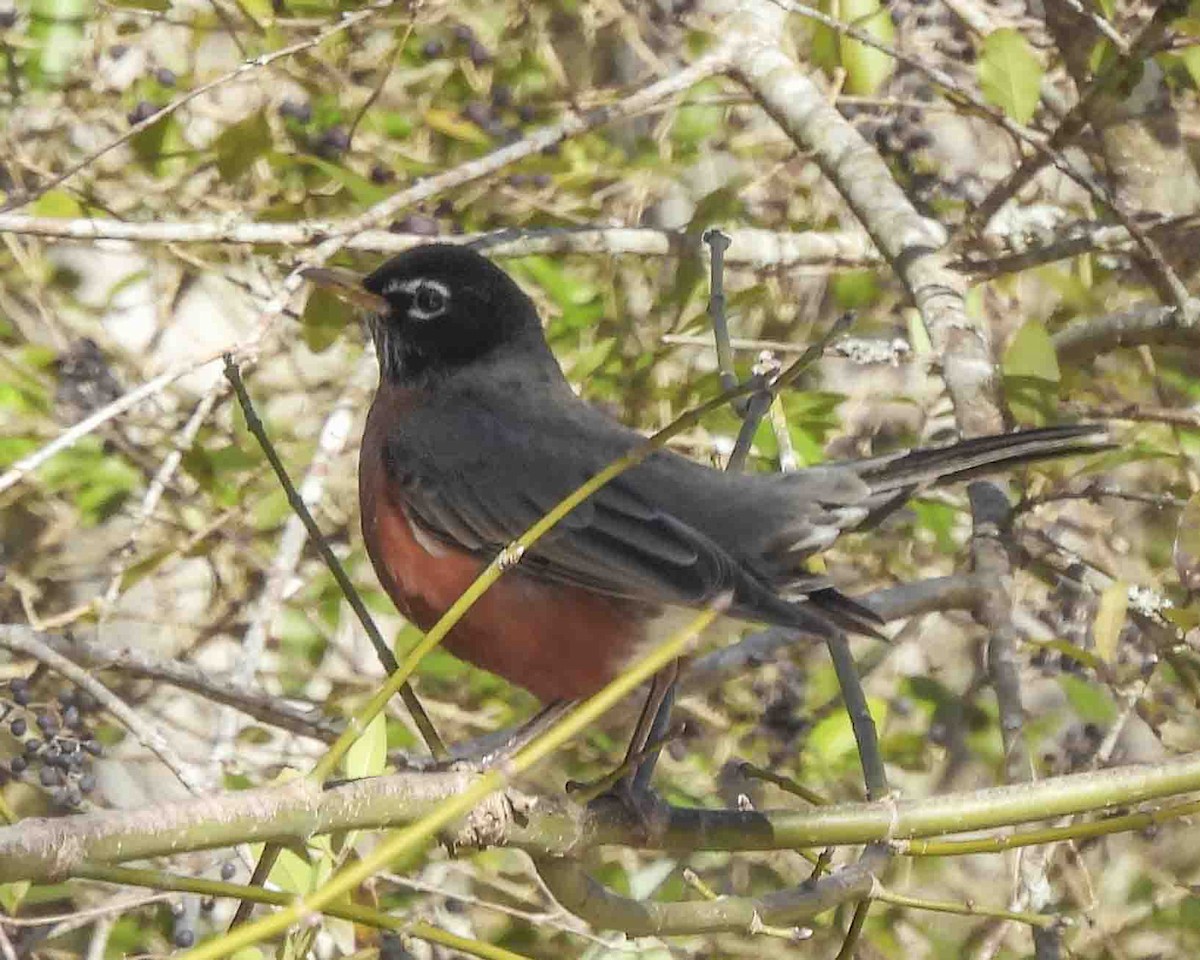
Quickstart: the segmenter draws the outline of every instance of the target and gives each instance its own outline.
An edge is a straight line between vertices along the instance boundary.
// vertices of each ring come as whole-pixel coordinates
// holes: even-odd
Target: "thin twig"
[[[237,365],[230,355],[226,355],[224,371],[233,388],[245,416],[248,428],[256,438],[286,495],[292,510],[300,518],[327,566],[368,636],[387,672],[394,673],[399,665],[357,591],[292,482],[261,421],[256,412],[242,379]],[[434,757],[446,757],[446,749],[407,682],[400,689],[401,696]]]
[[[215,381],[197,404],[191,416],[177,436],[171,450],[155,474],[134,518],[132,529],[118,553],[109,582],[101,598],[101,611],[108,611],[117,600],[125,573],[142,531],[154,514],[168,485],[181,464],[183,456],[192,445],[201,428],[223,393],[222,381]]]
[[[722,389],[731,390],[737,386],[738,379],[734,366],[728,325],[725,309],[724,275],[725,253],[731,244],[731,238],[719,229],[711,228],[703,232],[702,239],[710,251],[710,292],[707,309],[712,324],[717,356],[719,375]]]
[[[253,679],[266,647],[268,633],[285,598],[285,592],[294,575],[309,535],[308,524],[302,515],[294,511],[289,517],[278,540],[278,547],[246,630],[231,675],[235,684],[248,685]],[[316,448],[298,492],[299,498],[309,515],[323,495],[330,462],[342,452],[348,439],[355,408],[375,370],[373,358],[364,355],[319,432]],[[238,717],[232,708],[226,708],[218,718],[210,762],[215,770],[219,770],[232,751],[238,728]],[[385,644],[389,657],[381,660],[386,671],[391,672],[396,662]]]

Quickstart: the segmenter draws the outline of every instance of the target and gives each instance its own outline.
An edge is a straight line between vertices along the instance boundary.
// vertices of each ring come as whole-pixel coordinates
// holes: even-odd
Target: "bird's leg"
[[[453,758],[455,763],[466,762],[481,769],[486,769],[511,758],[552,727],[574,706],[576,701],[563,699],[553,701],[543,706],[539,712],[516,728],[500,745],[481,753],[468,753],[462,756],[455,754]]]
[[[679,661],[675,660],[654,676],[651,682],[651,688],[632,736],[625,760],[630,769],[626,776],[628,783],[627,789],[634,793],[648,791],[653,774],[669,725],[674,702],[676,685],[679,674]]]
[[[662,804],[649,785],[657,758],[663,746],[670,737],[670,716],[680,664],[676,661],[652,677],[650,690],[634,729],[624,760],[614,772],[590,784],[568,783],[568,791],[582,795],[581,799],[613,799],[638,820],[647,835],[653,835]]]

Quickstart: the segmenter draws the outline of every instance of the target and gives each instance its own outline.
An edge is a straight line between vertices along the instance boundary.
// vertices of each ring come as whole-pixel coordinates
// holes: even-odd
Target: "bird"
[[[879,625],[874,613],[811,569],[809,561],[847,531],[872,527],[920,490],[1035,460],[1093,451],[1103,442],[1101,426],[1066,423],[781,473],[728,473],[662,448],[596,491],[522,556],[473,606],[443,640],[449,651],[548,702],[586,698],[612,679],[655,637],[654,626],[673,610],[704,607],[724,597],[733,619],[776,625],[827,638],[841,629],[872,633]],[[548,345],[536,304],[506,272],[481,253],[464,245],[430,243],[405,250],[364,277],[342,268],[308,268],[304,276],[366,311],[381,375],[363,430],[358,476],[363,538],[378,579],[404,618],[428,630],[505,547],[596,472],[645,443],[645,437],[577,395]]]

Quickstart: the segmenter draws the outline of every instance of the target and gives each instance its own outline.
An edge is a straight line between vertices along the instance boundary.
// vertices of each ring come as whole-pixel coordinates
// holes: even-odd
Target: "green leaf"
[[[173,116],[169,115],[160,119],[135,135],[130,144],[141,165],[149,172],[157,176],[162,175],[165,171],[173,153],[184,146],[178,126]]]
[[[305,155],[295,159],[320,170],[348,191],[356,203],[366,206],[373,206],[389,195],[389,191],[371,183],[368,179],[346,168],[318,157]]]
[[[1173,551],[1173,561],[1181,584],[1190,591],[1200,589],[1200,494],[1195,494],[1190,498],[1179,516]]]
[[[1026,123],[1032,118],[1039,101],[1043,68],[1025,37],[1014,29],[1004,28],[993,32],[984,38],[978,62],[978,71],[980,86],[985,98],[1019,123]]]
[[[835,274],[831,279],[830,286],[837,306],[844,310],[859,310],[871,305],[878,299],[880,291],[878,276],[874,270],[852,270]]]
[[[350,307],[323,287],[313,287],[301,318],[302,338],[309,349],[316,353],[321,353],[334,343],[347,328],[352,319]]]
[[[1200,87],[1200,46],[1190,46],[1184,48],[1178,52],[1177,56],[1181,60],[1193,83],[1196,87]]]
[[[18,881],[0,885],[0,907],[4,908],[5,912],[10,915],[15,915],[20,905],[31,886],[31,881]]]
[[[890,78],[895,66],[893,57],[883,51],[842,34],[838,42],[841,64],[846,72],[846,92],[856,95],[871,96]],[[894,26],[887,9],[877,0],[841,0],[839,7],[840,19],[847,21],[878,40],[890,44],[894,37]]]
[[[269,873],[269,881],[284,891],[298,895],[306,894],[313,888],[314,868],[289,847],[281,849],[277,860]]]
[[[1053,343],[1045,327],[1039,321],[1030,320],[1023,325],[1014,337],[1005,354],[1003,362],[1003,372],[1006,377],[1030,378],[1056,384],[1060,382],[1061,376]]]
[[[1072,708],[1081,721],[1095,723],[1102,726],[1111,723],[1117,717],[1117,708],[1103,687],[1077,676],[1065,674],[1057,678]]]
[[[260,110],[225,129],[214,141],[218,171],[225,182],[233,182],[245,174],[257,159],[271,149],[273,137],[264,111]]]
[[[1093,637],[1097,653],[1106,662],[1110,663],[1114,661],[1118,640],[1126,618],[1129,590],[1127,584],[1118,580],[1105,589],[1099,599],[1098,608],[1093,624]]]
[[[818,722],[811,732],[808,741],[809,748],[827,764],[831,765],[855,752],[857,748],[850,719],[844,710],[839,709]],[[887,703],[879,698],[869,698],[868,707],[877,727],[882,727],[887,715]]]
[[[344,762],[344,769],[348,778],[357,779],[379,775],[385,770],[387,747],[386,725],[384,715],[379,712],[372,720],[363,732],[348,750]]]
[[[917,519],[918,524],[933,534],[939,551],[948,555],[954,554],[958,549],[954,534],[958,511],[951,505],[941,501],[914,499],[910,505]]]
[[[1039,649],[1052,650],[1070,657],[1087,667],[1098,670],[1102,669],[1104,664],[1100,657],[1090,651],[1062,639],[1043,641],[1029,639],[1025,643]]]
[[[475,124],[450,111],[439,109],[428,109],[423,116],[427,125],[434,130],[453,139],[482,146],[487,146],[491,145],[491,139]]]
[[[34,215],[42,217],[65,218],[75,218],[81,216],[83,212],[82,206],[74,196],[65,190],[50,190],[37,199],[30,209]]]

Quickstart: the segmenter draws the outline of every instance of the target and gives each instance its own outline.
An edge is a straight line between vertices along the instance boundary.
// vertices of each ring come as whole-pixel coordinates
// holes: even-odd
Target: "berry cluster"
[[[20,745],[20,752],[6,761],[0,762],[0,785],[10,779],[36,783],[45,789],[54,806],[63,811],[76,811],[96,786],[96,777],[92,767],[93,758],[103,756],[103,747],[89,728],[89,715],[96,713],[100,705],[89,693],[67,689],[54,700],[40,701],[28,679],[16,678],[0,691],[0,723],[4,723],[8,732]]]

